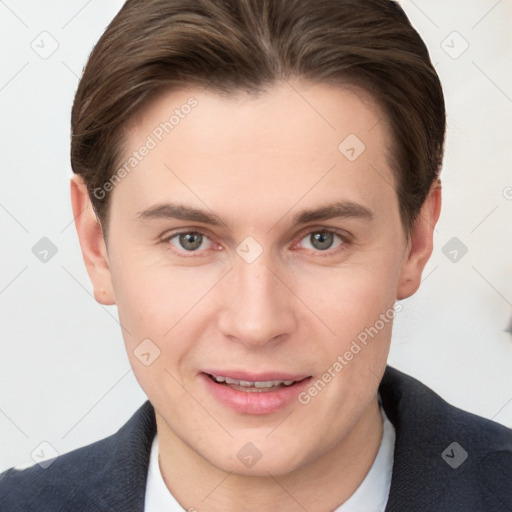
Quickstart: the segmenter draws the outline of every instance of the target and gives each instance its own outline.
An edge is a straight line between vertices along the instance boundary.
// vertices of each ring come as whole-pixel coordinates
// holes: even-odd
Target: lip
[[[242,371],[206,370],[198,375],[209,393],[220,403],[240,413],[255,415],[271,414],[283,409],[296,401],[299,393],[308,385],[312,378],[311,376],[278,372],[269,372],[253,374]],[[271,391],[251,392],[237,390],[212,380],[209,375],[228,377],[236,380],[253,382],[257,381],[286,380],[298,381],[290,386],[281,387]]]

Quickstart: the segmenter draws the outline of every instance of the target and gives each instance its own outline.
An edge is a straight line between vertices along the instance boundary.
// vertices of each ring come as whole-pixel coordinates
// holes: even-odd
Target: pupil
[[[319,232],[311,235],[311,241],[313,246],[318,249],[323,250],[327,249],[331,247],[333,243],[333,233],[323,232]]]
[[[183,248],[187,250],[192,250],[196,249],[200,247],[202,242],[202,235],[198,233],[186,233],[180,235],[180,243]]]

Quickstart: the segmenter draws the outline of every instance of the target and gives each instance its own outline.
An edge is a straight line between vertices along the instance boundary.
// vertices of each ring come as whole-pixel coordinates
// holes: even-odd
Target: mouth
[[[308,378],[308,377],[301,378],[298,380],[291,379],[283,380],[241,380],[221,375],[205,374],[214,382],[229,387],[238,391],[247,392],[269,392],[286,387],[292,386]]]
[[[297,402],[297,397],[301,390],[312,380],[312,376],[304,375],[279,373],[249,374],[245,372],[208,370],[200,373],[200,377],[210,395],[219,403],[239,413],[255,415],[267,414],[279,411]]]

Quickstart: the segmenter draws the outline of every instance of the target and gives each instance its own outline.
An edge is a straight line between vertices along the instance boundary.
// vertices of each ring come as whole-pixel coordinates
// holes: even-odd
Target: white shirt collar
[[[381,412],[383,419],[383,434],[379,450],[372,466],[361,484],[348,500],[337,508],[334,512],[384,512],[387,503],[391,481],[395,440],[395,430],[381,406]],[[158,462],[158,435],[156,434],[153,441],[150,456],[146,489],[144,512],[183,512],[183,509],[168,489],[163,479]]]

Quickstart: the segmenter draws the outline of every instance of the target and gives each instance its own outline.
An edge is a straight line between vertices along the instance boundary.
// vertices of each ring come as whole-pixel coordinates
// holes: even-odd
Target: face
[[[112,190],[107,252],[100,249],[86,260],[98,301],[117,304],[128,356],[136,377],[155,408],[160,436],[226,471],[242,474],[284,474],[309,464],[342,443],[375,401],[378,384],[386,366],[395,300],[413,294],[430,253],[428,239],[434,226],[427,222],[407,243],[401,223],[393,173],[389,165],[390,129],[381,110],[363,90],[297,82],[279,84],[259,96],[222,96],[210,91],[194,89],[165,93],[144,109],[127,127],[125,162],[137,152],[131,171],[122,173]],[[83,247],[99,232],[82,228]],[[254,466],[243,463],[248,457],[261,458]]]

